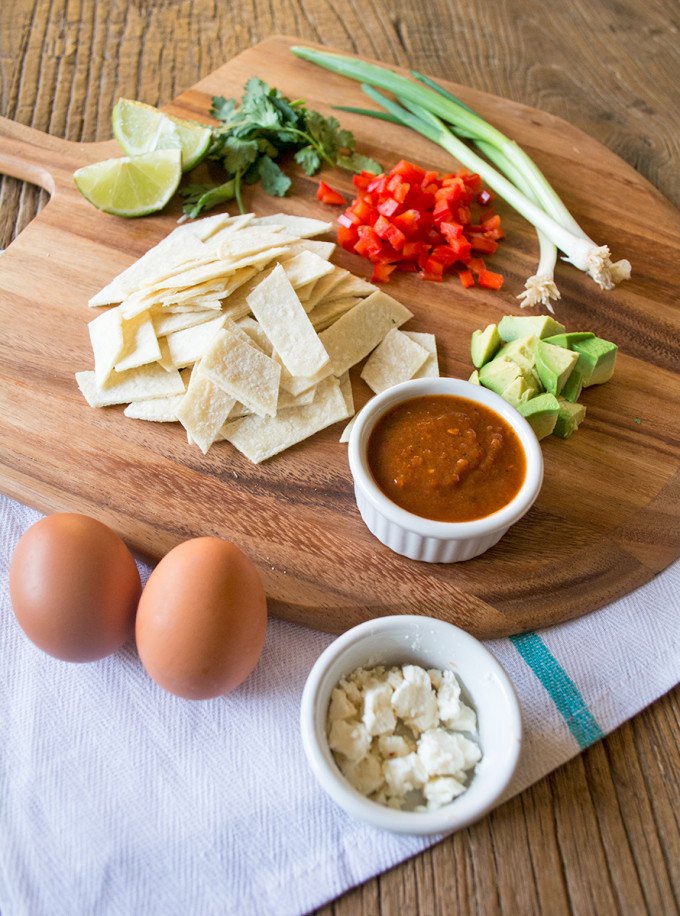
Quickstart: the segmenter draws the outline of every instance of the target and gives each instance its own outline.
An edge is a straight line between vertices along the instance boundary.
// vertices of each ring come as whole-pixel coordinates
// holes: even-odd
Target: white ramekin
[[[508,403],[492,391],[460,379],[435,377],[411,380],[388,389],[370,400],[357,415],[351,432],[348,449],[350,471],[353,477],[356,502],[363,520],[374,536],[394,552],[415,560],[438,563],[448,563],[467,560],[483,553],[497,543],[512,525],[525,515],[538,496],[543,481],[543,461],[540,445],[528,422]],[[427,519],[409,512],[392,502],[378,487],[369,469],[366,454],[369,437],[378,419],[397,404],[412,398],[432,395],[453,395],[483,404],[503,417],[518,435],[526,456],[526,475],[520,490],[508,504],[490,515],[476,520],[463,522],[444,522]]]
[[[316,661],[308,677],[302,696],[300,719],[303,746],[310,766],[323,789],[351,815],[379,828],[394,832],[426,835],[450,833],[467,825],[481,817],[497,804],[510,783],[520,755],[522,735],[520,707],[512,684],[502,668],[482,643],[454,625],[429,617],[405,614],[379,618],[356,626],[331,643]],[[431,811],[405,811],[389,808],[366,798],[347,781],[336,764],[327,741],[326,722],[331,693],[338,681],[359,667],[402,665],[411,663],[424,667],[453,670],[462,685],[464,699],[476,712],[482,758],[474,770],[467,790],[443,808]]]

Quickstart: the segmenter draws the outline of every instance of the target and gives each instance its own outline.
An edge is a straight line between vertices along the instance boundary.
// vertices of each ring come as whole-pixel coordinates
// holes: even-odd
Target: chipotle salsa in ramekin
[[[511,502],[522,486],[526,473],[526,456],[518,436],[508,422],[492,409],[463,397],[451,395],[426,395],[401,402],[381,416],[372,430],[367,445],[367,465],[379,489],[398,506],[423,518],[445,522],[470,521],[486,517]]]

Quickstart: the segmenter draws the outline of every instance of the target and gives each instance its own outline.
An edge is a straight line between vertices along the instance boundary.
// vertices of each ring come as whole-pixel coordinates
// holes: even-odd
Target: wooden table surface
[[[415,5],[409,0],[348,0],[340,5],[323,0],[235,0],[231,3],[199,0],[16,0],[0,7],[0,114],[67,139],[89,141],[110,138],[110,111],[119,95],[161,105],[240,51],[271,33],[291,34],[439,76],[552,112],[586,131],[635,167],[671,201],[680,207],[680,7],[676,0],[576,0],[548,5],[538,0],[474,3],[470,0],[433,0]],[[680,896],[680,751],[680,689],[676,689],[620,729],[477,824],[344,896],[323,910],[325,914],[546,913],[677,913]],[[0,179],[0,247],[6,247],[44,204],[44,192],[10,179]]]

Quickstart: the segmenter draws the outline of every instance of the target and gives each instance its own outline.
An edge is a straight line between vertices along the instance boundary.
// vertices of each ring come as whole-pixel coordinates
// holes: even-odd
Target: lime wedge
[[[163,149],[131,157],[125,157],[106,160],[78,169],[74,174],[75,184],[88,201],[105,212],[126,217],[137,217],[156,212],[164,207],[176,191],[181,178],[181,153],[179,149]]]
[[[134,100],[119,99],[113,110],[112,117],[113,133],[123,149],[130,156],[138,155],[160,149],[180,149],[182,154],[182,171],[186,172],[195,167],[206,155],[211,141],[212,133],[210,128],[197,122],[175,118],[164,114],[155,107]]]

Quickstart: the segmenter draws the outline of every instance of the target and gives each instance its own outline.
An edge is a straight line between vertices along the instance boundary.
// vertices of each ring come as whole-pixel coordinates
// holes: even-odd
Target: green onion
[[[578,225],[550,184],[527,154],[515,143],[440,87],[435,91],[388,69],[350,57],[302,47],[292,47],[293,54],[320,66],[363,83],[365,92],[376,101],[398,122],[413,129],[444,148],[462,164],[478,173],[487,184],[535,227],[544,237],[539,270],[552,274],[550,245],[556,246],[570,263],[589,274],[602,289],[609,289],[630,275],[630,263],[624,260],[612,263],[608,246],[597,246]],[[500,171],[474,152],[460,137],[470,140],[496,163]],[[525,304],[545,303],[542,290],[534,293],[528,286]],[[401,104],[378,93],[376,87],[392,92]]]

